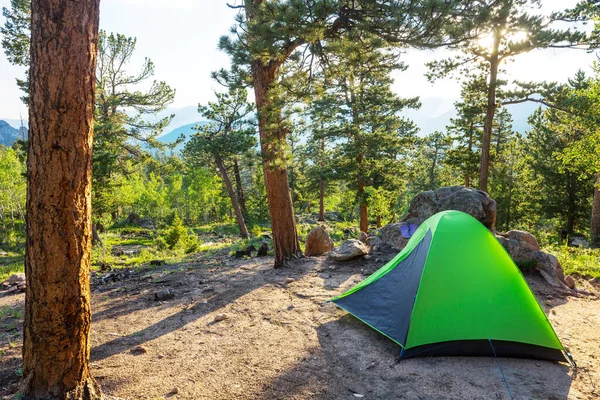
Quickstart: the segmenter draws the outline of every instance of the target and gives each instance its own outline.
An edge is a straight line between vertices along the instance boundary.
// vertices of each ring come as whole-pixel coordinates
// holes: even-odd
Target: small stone
[[[553,300],[546,300],[546,305],[551,306],[553,304],[552,301]]]
[[[139,355],[147,353],[147,349],[144,347],[140,345],[141,346],[137,346],[131,349],[131,354],[135,355]]]
[[[17,285],[18,290],[23,293],[24,292],[26,292],[26,285],[24,282],[23,284]]]
[[[576,285],[575,279],[570,275],[566,275],[568,276],[565,276],[565,283],[570,289],[574,289]]]
[[[210,371],[208,372],[213,372],[213,373],[217,372],[214,368],[210,367],[208,370]]]
[[[289,311],[293,310],[295,307],[293,304],[287,307],[288,312]]]
[[[25,282],[25,274],[23,273],[14,273],[16,274],[12,274],[8,280],[8,282],[10,285],[14,285],[19,284]]]
[[[329,265],[329,270],[334,270],[337,268],[335,266],[331,265],[330,267]]]
[[[164,260],[151,260],[150,263],[150,265],[155,266],[159,266],[164,264],[165,263]]]
[[[179,394],[179,388],[177,387],[173,388],[168,394],[169,395],[175,395]]]
[[[366,260],[370,260],[372,257],[373,256],[366,254],[368,255],[364,255],[363,258]]]
[[[164,289],[154,294],[154,300],[157,301],[162,301],[169,300],[174,298],[174,294],[169,291],[171,290],[167,289]]]
[[[366,368],[368,370],[369,370],[375,367],[376,365],[376,363],[374,362],[370,363]]]
[[[220,322],[226,319],[228,317],[224,314],[216,314],[213,320],[213,324],[214,323]]]
[[[535,362],[535,365],[538,367],[542,366],[541,365],[541,363],[537,362]]]
[[[285,281],[286,284],[289,284],[295,281],[295,279],[293,278],[286,278]]]
[[[13,293],[18,291],[19,290],[17,286],[16,285],[14,286],[9,287],[6,291],[6,293]]]

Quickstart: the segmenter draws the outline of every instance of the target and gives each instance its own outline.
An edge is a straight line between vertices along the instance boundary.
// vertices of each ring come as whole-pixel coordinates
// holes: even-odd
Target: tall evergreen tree
[[[453,47],[461,52],[456,57],[430,63],[428,77],[432,80],[445,76],[454,71],[470,72],[474,66],[485,73],[487,81],[485,94],[487,98],[480,161],[479,189],[488,191],[488,183],[492,134],[494,117],[497,109],[501,104],[509,104],[536,100],[530,94],[541,91],[542,86],[528,85],[525,89],[525,93],[519,92],[522,98],[504,98],[501,92],[501,86],[506,83],[499,77],[502,72],[501,66],[518,56],[536,49],[581,47],[590,41],[585,33],[569,29],[560,29],[556,26],[564,21],[575,22],[588,19],[586,15],[575,13],[571,10],[553,13],[547,16],[541,15],[538,10],[541,6],[541,0],[488,0],[482,16],[487,22],[482,26],[478,25],[471,33],[471,40],[461,42]]]
[[[227,93],[216,93],[217,101],[204,106],[200,105],[198,110],[210,123],[196,128],[197,131],[186,145],[184,151],[184,156],[187,162],[196,166],[201,166],[214,164],[217,168],[227,189],[240,231],[241,238],[249,237],[243,213],[239,203],[237,194],[233,187],[227,168],[226,163],[235,166],[237,162],[237,158],[255,146],[255,128],[250,122],[248,118],[254,107],[247,102],[247,92],[243,89],[234,89]]]
[[[386,2],[360,0],[346,1],[322,0],[308,2],[293,0],[268,1],[260,0],[245,0],[242,5],[230,6],[242,10],[237,17],[237,24],[232,30],[235,40],[228,36],[221,38],[220,48],[229,53],[232,59],[231,73],[221,71],[215,75],[221,79],[233,78],[240,84],[252,84],[255,94],[264,174],[272,226],[275,252],[275,267],[281,266],[289,259],[301,255],[295,223],[293,205],[289,190],[286,162],[287,154],[286,137],[289,132],[281,113],[284,93],[279,83],[281,68],[288,59],[303,46],[309,46],[314,54],[326,55],[320,52],[323,41],[338,38],[350,30],[366,30],[399,46],[433,47],[444,43],[446,31],[450,30],[458,37],[458,27],[473,26],[473,19],[463,17],[475,15],[472,10],[478,7],[470,2],[435,0]]]

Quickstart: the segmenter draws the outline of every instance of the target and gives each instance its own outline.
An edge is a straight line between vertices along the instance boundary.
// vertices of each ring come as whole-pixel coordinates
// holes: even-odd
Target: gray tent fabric
[[[393,269],[378,280],[348,296],[335,300],[336,304],[380,332],[399,343],[405,344],[414,303],[432,238],[431,231],[428,231],[412,252]]]

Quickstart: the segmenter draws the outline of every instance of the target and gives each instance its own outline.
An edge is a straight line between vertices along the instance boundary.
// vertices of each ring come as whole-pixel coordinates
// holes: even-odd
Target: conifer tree
[[[288,184],[286,139],[289,129],[284,122],[282,111],[285,94],[280,85],[281,68],[300,48],[311,47],[311,61],[315,55],[327,56],[321,50],[327,40],[339,38],[351,30],[367,31],[398,46],[434,47],[447,43],[447,32],[451,30],[454,37],[451,41],[456,42],[461,32],[474,25],[473,12],[479,6],[470,2],[435,0],[389,2],[360,0],[346,1],[321,0],[308,2],[295,0],[266,1],[262,0],[246,0],[240,5],[229,5],[242,11],[237,15],[237,24],[232,30],[234,39],[228,36],[222,37],[219,47],[231,55],[232,62],[231,71],[220,71],[214,75],[220,79],[253,86],[258,114],[258,121],[263,167],[273,234],[276,267],[284,265],[287,260],[301,255],[295,223],[294,210]],[[306,68],[310,68],[311,62],[306,62]]]
[[[194,128],[198,131],[191,137],[184,150],[184,156],[187,162],[196,166],[212,165],[216,166],[227,189],[240,231],[241,238],[248,238],[249,236],[244,217],[237,196],[230,179],[226,164],[236,165],[237,158],[255,146],[255,127],[250,123],[249,115],[253,110],[252,105],[247,102],[247,93],[245,89],[237,88],[225,93],[216,93],[217,102],[210,102],[205,106],[199,105],[198,111],[211,123]]]
[[[434,80],[447,75],[452,72],[459,71],[464,75],[470,73],[474,67],[486,74],[485,94],[487,99],[480,159],[479,189],[488,191],[488,183],[490,160],[490,153],[494,116],[498,107],[502,104],[510,104],[537,100],[530,95],[543,91],[543,85],[526,85],[523,90],[506,97],[502,94],[502,86],[506,83],[500,78],[504,71],[501,66],[518,56],[536,49],[576,47],[582,48],[590,40],[585,33],[569,29],[559,29],[558,24],[562,22],[576,22],[588,19],[586,15],[569,10],[562,12],[556,12],[546,16],[540,14],[541,0],[489,0],[481,16],[487,22],[483,25],[478,25],[471,32],[471,39],[452,46],[460,52],[458,56],[430,63],[429,79]]]

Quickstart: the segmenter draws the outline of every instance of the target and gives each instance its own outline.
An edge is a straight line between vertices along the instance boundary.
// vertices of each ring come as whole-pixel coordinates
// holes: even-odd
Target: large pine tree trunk
[[[596,185],[594,188],[594,192],[592,208],[591,225],[591,248],[600,248],[600,186],[600,173],[596,178]]]
[[[324,197],[325,185],[325,184],[322,178],[321,177],[319,184],[319,216],[318,221],[325,221]]]
[[[259,132],[265,184],[271,220],[275,260],[275,267],[283,267],[288,260],[301,256],[301,252],[296,228],[293,204],[289,188],[286,160],[286,130],[282,123],[281,109],[276,106],[268,93],[276,79],[276,68],[263,64],[258,59],[252,63],[253,82],[255,95],[255,100],[259,117]]]
[[[90,352],[89,333],[91,320],[89,274],[92,235],[91,216],[91,175],[96,56],[98,32],[99,0],[74,1],[48,0],[32,0],[32,7],[28,168],[25,269],[27,280],[24,332],[22,393],[26,398],[63,399],[101,399],[99,387],[91,375],[88,364]]]
[[[226,186],[226,188],[232,204],[232,207],[236,217],[240,231],[240,236],[245,239],[249,237],[249,235],[242,212],[235,192],[226,170],[223,160],[219,156],[215,156],[214,158],[222,178]]]
[[[479,189],[488,192],[488,182],[490,162],[490,152],[493,120],[497,106],[496,101],[496,91],[499,62],[499,56],[498,54],[500,42],[500,33],[495,31],[493,46],[489,61],[490,65],[490,71],[488,87],[488,99],[486,111],[486,115],[484,121],[484,129],[481,148],[480,173],[479,182]]]

